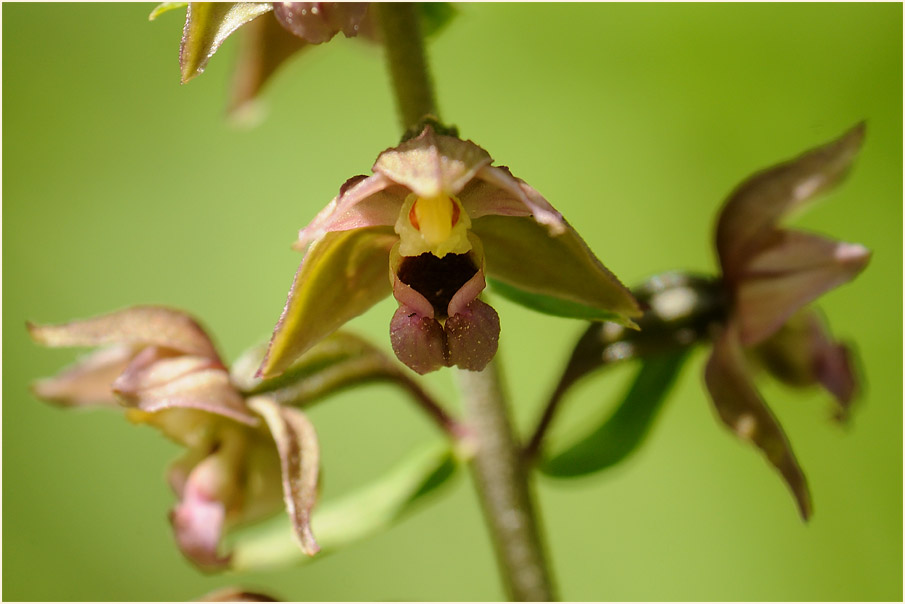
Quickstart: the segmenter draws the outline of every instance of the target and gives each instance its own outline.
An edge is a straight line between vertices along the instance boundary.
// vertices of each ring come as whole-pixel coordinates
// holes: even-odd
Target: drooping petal
[[[454,365],[465,370],[482,371],[497,353],[500,330],[500,320],[495,310],[481,300],[474,299],[458,312],[450,316],[443,327],[447,337],[448,361],[450,366]]]
[[[434,198],[443,193],[447,195],[457,195],[481,168],[490,164],[492,159],[486,151],[472,142],[449,136],[436,134],[429,125],[419,136],[381,153],[373,167],[374,172],[383,175],[394,182],[403,185],[421,198]]]
[[[343,2],[339,3],[282,2],[274,4],[274,14],[281,25],[288,31],[312,44],[320,44],[328,41],[341,30],[346,37],[355,37],[368,10],[368,3]]]
[[[558,235],[565,232],[568,226],[560,213],[539,193],[523,181],[512,176],[507,168],[485,166],[477,173],[477,177],[495,187],[497,191],[480,188],[474,190],[465,208],[473,218],[485,215],[495,215],[514,216],[531,215],[538,222],[547,226],[551,235]]]
[[[730,323],[716,340],[705,370],[705,380],[715,408],[725,425],[739,437],[759,447],[768,460],[780,473],[796,498],[801,516],[806,520],[810,516],[812,508],[810,494],[805,477],[780,426],[754,387],[744,364],[744,358],[734,326]]]
[[[296,359],[320,340],[334,331],[350,319],[361,314],[390,293],[390,285],[387,275],[390,250],[397,238],[390,227],[376,227],[368,229],[329,233],[311,245],[304,258],[294,280],[288,299],[273,335],[267,355],[259,371],[261,377],[273,377],[285,370]]]
[[[778,231],[773,234],[768,248],[750,260],[736,291],[736,304],[742,345],[747,347],[757,344],[776,332],[789,317],[824,293],[852,279],[865,268],[870,258],[870,252],[862,246],[834,241],[797,231]]]
[[[188,7],[179,56],[183,83],[187,82],[197,75],[203,72],[209,60],[227,37],[240,27],[259,16],[272,10],[273,5],[269,3],[244,2],[240,3],[198,2],[191,2]]]
[[[769,237],[781,219],[813,197],[835,186],[847,173],[863,141],[865,126],[861,122],[838,139],[809,151],[792,160],[759,172],[739,185],[730,196],[721,212],[717,226],[716,243],[723,271],[730,279],[736,276],[750,256],[758,252],[765,239]]]
[[[228,111],[231,116],[238,119],[253,117],[253,102],[273,74],[288,58],[306,47],[307,42],[285,30],[274,18],[254,19],[243,28],[240,43],[240,47],[233,73]]]
[[[41,379],[33,383],[32,390],[36,396],[47,401],[65,406],[102,405],[107,406],[117,406],[118,402],[112,390],[112,384],[129,363],[136,351],[129,345],[114,345],[97,351],[75,363],[54,377]]]
[[[486,257],[486,270],[495,291],[533,309],[555,315],[595,320],[608,320],[627,325],[633,325],[629,318],[641,316],[641,312],[632,295],[609,270],[604,267],[577,233],[566,222],[566,232],[557,236],[551,236],[548,229],[531,218],[486,216],[474,221],[473,230],[483,244]]]
[[[219,554],[219,545],[227,520],[228,504],[237,490],[235,465],[242,449],[238,442],[225,441],[222,446],[195,466],[184,485],[180,501],[170,514],[170,519],[178,545],[183,554],[200,566],[212,568],[221,567],[229,562],[229,557]]]
[[[294,243],[293,248],[302,251],[312,242],[322,237],[329,232],[336,232],[376,226],[394,226],[407,191],[401,187],[394,184],[382,175],[377,174],[369,177],[357,177],[349,180],[340,190],[340,195],[335,198],[300,232],[298,241]]]
[[[833,341],[818,313],[812,310],[806,310],[798,313],[785,323],[781,329],[754,349],[756,356],[774,377],[792,386],[805,387],[820,383],[834,396],[839,405],[841,416],[845,416],[854,397],[857,387],[856,378],[851,358],[852,354],[846,345]]]
[[[273,436],[280,457],[285,504],[294,529],[294,534],[301,549],[310,556],[315,555],[320,549],[311,531],[310,520],[311,511],[316,503],[319,463],[319,448],[314,427],[303,413],[295,408],[283,407],[264,397],[253,397],[247,404],[263,417]]]
[[[164,410],[177,408],[198,410],[228,418],[247,425],[255,426],[259,421],[246,408],[243,398],[229,380],[229,375],[223,367],[211,365],[211,361],[202,357],[181,357],[157,360],[145,368],[128,371],[114,384],[114,390],[127,405],[150,414]]]
[[[398,359],[404,364],[417,373],[422,375],[449,365],[446,355],[446,339],[443,327],[433,316],[426,316],[404,306],[400,306],[396,311],[391,321],[390,328],[391,345]]]
[[[163,307],[151,306],[136,306],[97,317],[56,325],[39,325],[28,323],[27,327],[32,339],[43,345],[53,347],[99,346],[113,344],[128,344],[136,346],[161,346],[188,354],[218,359],[214,346],[204,331],[195,320],[185,313]]]

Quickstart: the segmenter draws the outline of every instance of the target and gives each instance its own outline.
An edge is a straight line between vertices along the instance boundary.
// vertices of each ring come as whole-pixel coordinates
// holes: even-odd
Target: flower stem
[[[534,510],[527,471],[521,462],[519,449],[510,424],[499,372],[494,360],[481,372],[459,371],[459,380],[464,396],[467,416],[475,441],[476,451],[471,463],[473,476],[491,534],[501,572],[510,598],[516,601],[550,601],[554,599],[552,583],[541,541],[539,524]]]
[[[423,40],[421,33],[417,3],[404,2],[382,3],[372,3],[372,9],[376,9],[378,19],[383,37],[388,67],[390,72],[402,129],[406,131],[417,126],[427,114],[439,118],[432,84],[427,65]]]

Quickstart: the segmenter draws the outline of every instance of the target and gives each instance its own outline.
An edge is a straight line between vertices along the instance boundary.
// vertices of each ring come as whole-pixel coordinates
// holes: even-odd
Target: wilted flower
[[[181,312],[160,307],[140,306],[93,318],[60,325],[28,325],[31,336],[39,343],[52,347],[105,346],[56,376],[35,382],[34,391],[38,397],[66,406],[123,405],[130,421],[152,425],[189,450],[169,468],[169,482],[180,500],[170,515],[177,543],[184,554],[202,567],[217,567],[229,562],[218,550],[222,535],[229,528],[260,519],[280,509],[283,498],[301,548],[311,555],[319,551],[308,522],[315,500],[318,471],[318,447],[314,429],[300,410],[280,406],[262,396],[245,399],[234,386],[209,337],[192,318]]]
[[[760,447],[771,463],[779,470],[797,498],[803,517],[810,516],[811,504],[806,482],[781,428],[753,386],[744,352],[761,360],[766,368],[783,380],[796,385],[821,384],[834,395],[845,411],[854,393],[855,381],[846,347],[832,341],[815,312],[801,309],[829,290],[852,279],[866,267],[871,253],[862,246],[830,240],[801,231],[779,228],[779,221],[814,196],[833,187],[847,174],[864,137],[863,123],[837,140],[790,161],[768,169],[745,181],[732,193],[720,215],[716,235],[716,245],[723,272],[723,281],[730,296],[730,313],[725,326],[715,338],[714,348],[706,367],[705,380],[720,417],[736,434]]]
[[[381,153],[373,167],[374,175],[351,178],[337,195],[300,234],[297,248],[307,249],[260,371],[263,376],[277,375],[315,343],[392,292],[400,305],[391,322],[391,340],[398,359],[420,374],[453,365],[479,371],[491,360],[497,349],[499,322],[496,312],[479,298],[489,276],[498,292],[535,309],[564,316],[611,320],[630,325],[629,318],[640,314],[632,295],[598,260],[575,231],[539,193],[504,168],[491,166],[492,158],[474,143],[438,133],[429,125],[419,136]]]

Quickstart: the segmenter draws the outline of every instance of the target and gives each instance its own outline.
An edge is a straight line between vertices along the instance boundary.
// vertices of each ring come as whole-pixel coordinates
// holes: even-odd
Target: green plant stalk
[[[519,601],[549,601],[554,599],[552,584],[541,541],[526,471],[521,462],[519,446],[514,437],[509,419],[506,401],[496,364],[492,362],[481,372],[460,371],[459,376],[467,413],[466,425],[468,434],[464,439],[475,451],[470,465],[497,556],[503,580],[510,598]],[[409,131],[420,124],[426,115],[439,118],[434,94],[425,56],[417,5],[412,3],[374,3],[383,38],[387,60],[403,131]]]
[[[408,2],[372,3],[371,7],[376,11],[382,34],[388,67],[390,73],[403,132],[418,125],[426,115],[439,117],[433,87],[427,66],[423,37],[421,31],[417,4]]]
[[[500,569],[509,597],[516,601],[550,601],[555,599],[551,578],[541,540],[539,524],[534,509],[527,468],[521,463],[519,446],[514,437],[508,414],[506,399],[496,361],[492,361],[482,372],[460,371],[458,375],[465,402],[466,414],[474,442],[475,450],[471,463],[472,474],[494,545]]]

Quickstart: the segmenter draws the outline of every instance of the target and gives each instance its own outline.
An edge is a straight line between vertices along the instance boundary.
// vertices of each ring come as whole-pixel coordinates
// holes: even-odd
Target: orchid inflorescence
[[[779,220],[811,198],[837,184],[847,174],[865,135],[861,124],[837,140],[751,177],[731,193],[716,222],[716,247],[722,274],[710,277],[679,271],[659,275],[629,291],[597,258],[577,232],[540,193],[434,116],[426,115],[398,144],[379,153],[370,174],[349,177],[333,200],[300,231],[294,247],[304,255],[269,344],[252,348],[229,369],[198,322],[182,311],[143,305],[64,325],[28,325],[32,338],[42,345],[103,347],[56,376],[35,382],[35,396],[68,407],[95,405],[123,408],[130,422],[153,426],[188,450],[169,470],[169,481],[179,501],[169,514],[177,545],[188,558],[205,570],[276,564],[297,559],[291,554],[263,564],[250,554],[292,535],[299,551],[313,557],[322,547],[336,547],[387,525],[452,474],[451,468],[482,448],[467,422],[454,417],[413,377],[447,367],[480,373],[493,361],[506,324],[483,297],[486,289],[537,311],[589,322],[521,458],[523,465],[559,477],[584,475],[620,462],[641,443],[689,348],[703,343],[712,347],[703,377],[718,416],[733,433],[757,446],[790,486],[805,519],[812,511],[805,477],[779,424],[754,387],[753,374],[760,366],[792,386],[822,385],[839,403],[839,418],[847,416],[857,388],[851,349],[832,340],[820,315],[805,307],[821,294],[856,277],[871,256],[865,248],[781,227]],[[381,380],[400,385],[449,437],[451,444],[393,473],[393,490],[383,492],[384,514],[370,513],[371,523],[348,515],[356,496],[318,515],[320,457],[315,429],[300,408],[344,388]],[[235,103],[249,102],[280,63],[302,47],[326,42],[339,33],[382,41],[373,8],[366,3],[190,3],[180,53],[183,82],[200,73],[225,38],[242,27],[246,36]],[[562,400],[574,383],[592,371],[638,358],[644,366],[621,407],[593,433],[554,454],[541,444]],[[397,360],[340,328],[391,294],[399,305],[389,322],[389,343]],[[333,517],[354,528],[316,538],[319,518]],[[283,508],[287,514],[271,531],[242,532]],[[375,505],[368,489],[362,490],[361,505]],[[227,533],[237,534],[230,547],[224,544]],[[152,17],[174,6],[161,6]]]

